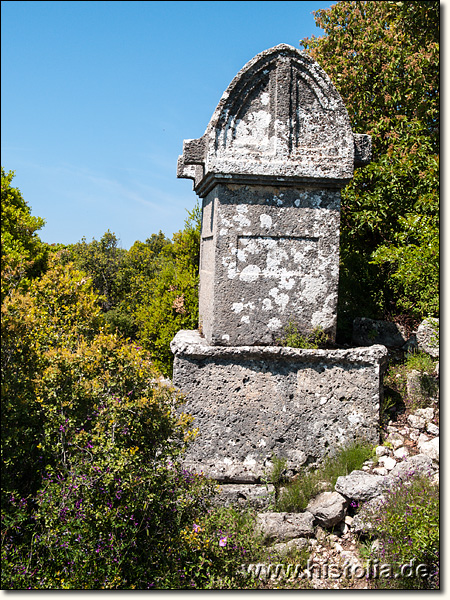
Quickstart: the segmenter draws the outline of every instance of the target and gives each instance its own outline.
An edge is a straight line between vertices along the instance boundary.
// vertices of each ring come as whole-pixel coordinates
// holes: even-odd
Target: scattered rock
[[[313,514],[320,525],[327,528],[337,524],[345,518],[345,510],[347,503],[346,499],[343,496],[336,492],[323,492],[314,498],[307,506],[306,510]]]
[[[266,542],[276,541],[281,542],[296,538],[305,537],[312,537],[314,533],[313,523],[315,518],[309,511],[301,513],[288,513],[284,512],[280,513],[273,512],[261,513],[257,514],[257,525],[263,533]]]
[[[400,447],[394,451],[394,457],[401,460],[409,456],[409,451],[404,447]]]
[[[386,442],[391,445],[394,450],[403,445],[404,443],[404,437],[401,435],[396,431],[391,431],[393,432],[390,432],[386,439]]]
[[[414,474],[427,474],[433,471],[433,466],[432,459],[428,456],[424,454],[418,454],[407,459],[406,461],[398,463],[391,472],[389,476],[401,479],[405,479]]]
[[[424,433],[420,433],[419,438],[418,436],[417,442],[418,446],[419,446],[424,443],[429,441],[429,437]]]
[[[373,473],[377,475],[384,476],[385,476],[389,473],[388,472],[387,468],[383,467],[376,467],[373,469]]]
[[[409,414],[407,418],[408,421],[412,427],[420,430],[425,429],[426,425],[426,421],[423,417],[412,414]]]
[[[335,490],[347,498],[362,501],[367,501],[377,496],[382,494],[383,490],[387,487],[388,483],[383,476],[374,475],[359,470],[355,470],[347,476],[342,476],[338,478],[335,486]]]
[[[283,543],[278,543],[273,546],[274,549],[281,554],[287,554],[293,550],[300,550],[309,546],[311,540],[301,537],[303,538],[296,538],[292,539],[287,542]]]
[[[439,436],[439,427],[432,423],[428,423],[427,426],[427,432],[432,435],[437,436]]]
[[[358,512],[353,519],[352,526],[352,530],[357,534],[362,534],[373,533],[373,528],[371,522],[365,520],[363,516]],[[373,508],[377,510],[381,509],[381,508],[385,501],[385,498],[382,494],[373,498],[368,502],[365,505],[368,509]]]
[[[439,462],[439,437],[436,437],[431,440],[418,444],[419,450],[424,454],[431,458],[433,460]]]
[[[382,456],[379,461],[384,467],[386,469],[389,471],[393,469],[396,466],[397,462],[394,458],[387,456]]]
[[[435,358],[439,358],[439,319],[433,318],[426,318],[419,326],[416,333],[417,341],[419,349]]]
[[[375,453],[377,457],[380,457],[384,456],[388,454],[388,450],[386,446],[377,446],[375,449]]]
[[[219,506],[245,505],[256,509],[263,509],[268,507],[274,496],[274,486],[270,484],[266,485],[254,484],[220,484],[219,492],[215,498],[214,503]]]
[[[433,419],[434,415],[434,410],[431,406],[427,408],[418,409],[415,411],[415,415],[416,415],[423,418],[427,424],[429,422]]]

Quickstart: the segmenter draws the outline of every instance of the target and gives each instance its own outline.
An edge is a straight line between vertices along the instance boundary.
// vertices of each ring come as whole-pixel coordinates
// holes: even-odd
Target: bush
[[[172,377],[173,356],[170,349],[170,343],[178,331],[185,329],[192,330],[198,328],[198,299],[200,232],[201,220],[200,210],[198,205],[190,214],[185,223],[185,229],[174,235],[172,244],[166,247],[161,254],[160,270],[157,277],[148,282],[142,294],[142,302],[135,310],[135,320],[138,327],[137,337],[142,345],[151,353],[155,366],[164,376]]]
[[[388,579],[381,577],[374,581],[379,588],[416,589],[439,589],[439,488],[431,483],[429,476],[412,476],[408,481],[399,481],[385,496],[385,501],[376,508],[364,506],[360,512],[361,518],[372,526],[380,537],[380,548],[372,554],[382,563],[393,565],[395,573],[399,572],[401,566],[412,562],[412,576],[407,575]],[[416,569],[421,564],[426,565],[427,577],[416,576]]]
[[[174,390],[159,384],[147,351],[103,331],[99,299],[93,292],[91,281],[70,266],[56,262],[42,278],[33,282],[25,296],[14,291],[2,305],[2,364],[3,386],[2,419],[2,589],[145,589],[149,587],[170,587],[183,549],[181,531],[206,510],[213,486],[203,477],[192,475],[181,468],[179,461],[186,444],[195,434],[190,429],[190,418],[177,412],[181,401]]]
[[[250,510],[242,510],[222,507],[210,511],[181,533],[186,545],[186,552],[181,561],[177,590],[189,587],[200,589],[237,589],[255,587],[253,580],[248,578],[241,568],[243,564],[259,560],[262,554],[262,538],[255,529],[256,517],[255,513]]]

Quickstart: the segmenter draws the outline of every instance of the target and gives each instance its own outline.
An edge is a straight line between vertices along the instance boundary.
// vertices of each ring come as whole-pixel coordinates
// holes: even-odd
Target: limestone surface
[[[424,454],[419,454],[414,456],[413,456],[402,462],[397,463],[397,464],[391,472],[390,475],[396,478],[403,479],[419,474],[430,474],[434,469],[432,459],[428,456]]]
[[[255,482],[265,475],[273,454],[287,459],[287,468],[297,472],[302,465],[315,463],[331,450],[357,439],[365,438],[375,446],[379,441],[379,403],[381,380],[387,350],[381,346],[342,350],[306,350],[272,346],[250,347],[231,347],[211,346],[196,332],[178,332],[171,345],[175,355],[173,383],[186,395],[185,411],[194,416],[194,425],[200,432],[188,449],[185,458],[187,466],[222,481]]]
[[[426,319],[420,324],[416,334],[419,349],[429,354],[435,358],[439,358],[439,319],[433,318]]]
[[[336,492],[323,492],[314,498],[307,506],[306,510],[312,513],[320,526],[327,527],[331,527],[342,521],[345,517],[345,510],[348,502],[342,495]]]
[[[309,511],[301,513],[271,512],[259,513],[257,516],[257,527],[262,531],[265,541],[271,542],[275,541],[280,542],[284,542],[296,538],[306,538],[311,537],[314,533],[314,517]]]
[[[338,478],[335,486],[335,490],[344,496],[349,499],[360,501],[367,501],[381,495],[389,483],[386,477],[367,473],[359,470],[355,470],[347,476],[342,476]]]
[[[340,191],[352,177],[355,166],[370,163],[371,137],[363,134],[353,134],[345,105],[331,81],[318,64],[307,55],[288,45],[282,44],[258,54],[241,69],[223,95],[202,138],[184,141],[183,154],[179,159],[177,177],[193,179],[195,192],[203,199],[200,262],[199,312],[201,329],[209,343],[217,345],[270,345],[282,336],[284,327],[293,322],[302,334],[308,334],[315,328],[321,328],[331,340],[335,340],[339,258]]]
[[[306,54],[289,45],[281,44],[257,55],[244,66],[225,91],[202,137],[195,140],[184,140],[183,154],[178,161],[178,177],[193,179],[196,192],[203,198],[213,186],[232,177],[235,182],[245,183],[264,182],[281,184],[287,179],[303,182],[318,178],[345,183],[353,176],[354,165],[364,165],[371,160],[371,136],[353,134],[345,105],[330,79],[317,63]]]
[[[304,335],[319,326],[333,340],[335,336],[339,265],[340,190],[280,186],[276,187],[258,185],[248,186],[218,184],[203,200],[200,267],[199,312],[202,331],[208,341],[213,344],[234,346],[272,344],[282,337],[284,328],[293,322]]]

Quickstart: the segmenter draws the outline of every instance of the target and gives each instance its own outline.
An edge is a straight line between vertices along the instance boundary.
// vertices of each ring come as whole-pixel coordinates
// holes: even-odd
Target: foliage
[[[364,506],[359,513],[364,522],[369,523],[380,538],[381,544],[374,556],[381,562],[397,566],[396,572],[400,571],[399,566],[408,564],[412,561],[412,576],[402,576],[388,580],[381,578],[377,580],[379,587],[406,589],[439,589],[439,488],[431,482],[428,476],[416,476],[411,472],[409,480],[397,482],[386,494],[382,505],[377,507]],[[429,577],[415,576],[417,566],[421,564],[426,565]]]
[[[424,373],[432,374],[435,368],[435,362],[430,355],[424,352],[419,351],[408,354],[406,358],[406,365],[408,370],[418,370]]]
[[[61,351],[75,351],[78,343],[92,339],[100,324],[100,310],[90,282],[80,273],[58,264],[39,279],[32,281],[28,292],[14,291],[2,302],[2,348],[1,357],[2,381],[2,489],[20,489],[24,495],[34,493],[39,486],[43,468],[48,457],[43,455],[38,446],[42,440],[42,430],[45,419],[42,406],[36,399],[36,388],[44,371],[52,360],[52,354],[57,348]]]
[[[1,171],[1,246],[2,280],[1,295],[2,299],[9,293],[17,287],[26,289],[30,279],[37,276],[45,269],[47,253],[45,246],[41,241],[36,232],[44,226],[45,222],[42,218],[32,216],[30,208],[23,198],[18,188],[11,187],[15,173],[11,171],[7,173],[2,166]]]
[[[179,577],[178,589],[193,587],[197,589],[236,589],[256,587],[252,579],[248,579],[242,569],[242,565],[259,559],[262,552],[262,538],[255,528],[256,516],[251,510],[241,510],[231,507],[220,507],[210,511],[181,533],[186,544],[187,553],[181,561]]]
[[[184,230],[175,233],[171,241],[161,232],[154,234],[143,243],[138,241],[127,252],[119,247],[119,240],[108,230],[99,242],[94,239],[88,244],[84,238],[79,244],[68,247],[63,260],[75,263],[76,267],[91,277],[96,291],[102,295],[102,308],[108,328],[132,339],[138,339],[141,345],[150,351],[155,367],[164,375],[171,376],[173,359],[169,343],[180,329],[196,329],[198,325],[198,275],[200,244],[201,213],[198,205],[188,214]]]
[[[31,283],[27,293],[12,292],[2,304],[2,563],[2,589],[127,588],[170,587],[170,577],[180,553],[180,531],[203,511],[212,490],[208,482],[181,469],[178,462],[185,445],[194,434],[189,428],[190,418],[176,413],[180,400],[173,390],[159,384],[147,352],[102,329],[100,298],[94,293],[91,281],[69,264],[62,264],[55,255],[47,274]]]
[[[126,336],[135,339],[137,331],[137,327],[134,314],[142,299],[143,291],[151,279],[158,277],[161,266],[160,254],[170,242],[162,232],[154,234],[143,243],[138,241],[127,251],[119,247],[119,241],[115,234],[107,231],[99,241],[94,239],[88,244],[84,238],[77,244],[67,247],[66,260],[73,261],[76,267],[91,277],[95,289],[103,297],[102,309],[105,314],[105,320],[112,331],[117,331]]]
[[[327,33],[324,37],[304,39],[300,42],[325,70],[340,93],[348,110],[353,131],[372,135],[373,163],[355,171],[354,179],[342,192],[341,231],[341,261],[339,307],[339,327],[343,332],[354,316],[378,317],[398,314],[404,310],[416,317],[438,314],[438,230],[439,74],[439,5],[438,1],[418,2],[376,2],[342,1],[325,10],[315,12],[316,23]]]
[[[175,234],[171,245],[166,246],[162,252],[161,269],[157,277],[148,281],[144,291],[141,305],[136,310],[136,319],[139,329],[138,337],[143,346],[150,351],[156,367],[166,376],[171,376],[173,359],[170,349],[170,342],[178,331],[182,329],[196,329],[198,325],[198,279],[201,215],[198,206],[190,213],[185,223],[185,229]]]
[[[329,343],[329,338],[325,331],[320,326],[316,327],[308,334],[302,334],[299,330],[297,324],[292,321],[284,328],[283,337],[277,341],[280,345],[289,347],[307,349],[317,349],[326,347]]]
[[[326,457],[318,468],[301,473],[285,487],[277,499],[276,506],[278,511],[295,512],[304,511],[310,500],[321,491],[333,490],[338,476],[346,476],[354,470],[360,469],[365,461],[371,458],[373,454],[373,447],[365,441],[357,441],[339,449],[334,453]]]

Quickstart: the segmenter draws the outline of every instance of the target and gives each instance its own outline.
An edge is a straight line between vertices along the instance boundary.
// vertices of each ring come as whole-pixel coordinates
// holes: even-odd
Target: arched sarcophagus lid
[[[247,63],[235,77],[223,95],[202,138],[184,141],[183,154],[178,163],[178,177],[193,179],[196,192],[203,197],[216,182],[287,184],[321,180],[343,185],[352,178],[354,166],[367,163],[370,159],[370,136],[353,134],[345,105],[330,79],[319,65],[305,53],[283,43],[259,54]]]

